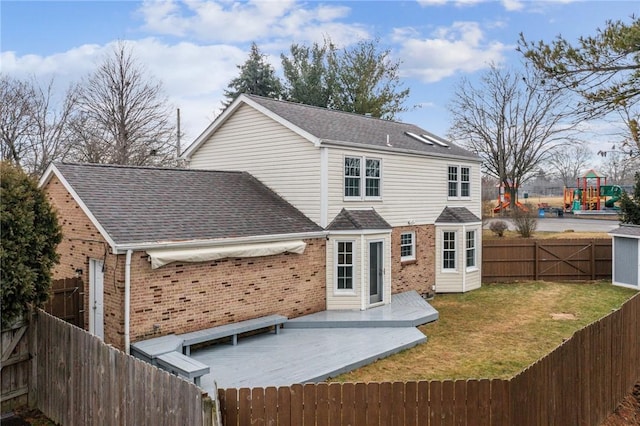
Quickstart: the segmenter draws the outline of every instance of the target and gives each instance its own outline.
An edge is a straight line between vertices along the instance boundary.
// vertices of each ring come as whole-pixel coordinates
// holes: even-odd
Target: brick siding
[[[392,293],[397,293],[414,290],[420,294],[429,293],[432,287],[435,283],[435,225],[420,225],[418,226],[406,226],[393,228],[391,237],[392,245],[391,249],[392,267]],[[416,241],[416,261],[401,262],[400,249],[400,236],[403,232],[415,231]]]

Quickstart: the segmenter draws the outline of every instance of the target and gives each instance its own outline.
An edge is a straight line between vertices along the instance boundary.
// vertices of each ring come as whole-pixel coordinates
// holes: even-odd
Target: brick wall
[[[122,264],[111,252],[109,246],[98,230],[84,213],[78,204],[64,187],[57,177],[53,176],[44,189],[51,204],[57,212],[59,222],[62,228],[63,238],[57,249],[60,256],[59,264],[54,267],[53,274],[53,279],[59,279],[73,277],[76,273],[76,268],[82,270],[82,278],[84,286],[83,302],[84,310],[84,323],[88,330],[89,324],[89,314],[91,307],[89,300],[89,259],[95,259],[104,260],[104,303],[105,341],[112,344],[123,341],[123,331],[124,315],[122,305],[123,301],[124,271]]]
[[[392,293],[398,293],[412,290],[416,290],[420,294],[426,293],[431,291],[431,287],[435,284],[435,225],[420,225],[418,226],[412,226],[394,227],[392,231],[392,254]],[[416,260],[408,262],[401,262],[400,249],[400,233],[414,231],[416,236]]]
[[[277,313],[291,318],[325,309],[325,243],[325,238],[306,240],[307,246],[303,254],[284,254],[259,258],[229,259],[197,263],[172,263],[152,271],[145,252],[134,252],[132,257],[130,327],[130,342],[171,333],[182,333],[265,315]],[[89,258],[105,260],[104,293],[105,341],[121,349],[124,345],[124,279],[125,255],[112,255],[108,244],[55,175],[45,188],[52,206],[56,209],[63,231],[63,240],[58,247],[60,262],[53,271],[54,279],[74,276],[77,268],[83,269],[85,320],[88,328],[89,294]]]
[[[266,257],[234,259],[230,258],[207,262],[193,263],[172,263],[152,271],[145,252],[135,252],[132,259],[132,281],[130,337],[132,342],[171,333],[183,333],[271,314],[281,314],[290,318],[325,310],[325,238],[306,240],[307,246],[303,254],[288,253]]]

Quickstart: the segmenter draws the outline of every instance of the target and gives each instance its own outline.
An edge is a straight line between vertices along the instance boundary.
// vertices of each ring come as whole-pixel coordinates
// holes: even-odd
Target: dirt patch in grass
[[[576,318],[574,314],[570,313],[552,313],[551,315],[552,319],[557,320],[575,320]]]
[[[565,283],[528,282],[513,284],[491,284],[465,294],[439,294],[430,303],[441,313],[438,321],[419,327],[427,337],[427,342],[354,371],[337,377],[335,381],[351,382],[433,380],[476,378],[510,378],[553,350],[577,330],[601,318],[620,306],[634,294],[633,290],[612,286],[609,282]],[[572,315],[572,320],[555,320],[551,314]]]

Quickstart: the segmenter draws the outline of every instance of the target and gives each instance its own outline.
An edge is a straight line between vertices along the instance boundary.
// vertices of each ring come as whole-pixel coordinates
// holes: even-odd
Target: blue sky
[[[219,112],[225,87],[238,73],[236,66],[246,60],[250,43],[254,40],[276,68],[280,72],[279,54],[287,51],[292,42],[309,44],[328,35],[338,46],[347,46],[361,39],[378,37],[383,47],[391,50],[393,58],[402,61],[401,73],[404,84],[412,90],[408,105],[417,107],[398,118],[444,136],[451,124],[447,107],[456,85],[463,77],[475,81],[491,63],[506,67],[519,67],[522,58],[515,50],[519,33],[523,32],[527,39],[551,41],[559,33],[571,41],[582,35],[591,35],[609,19],[629,21],[630,15],[640,13],[640,3],[633,1],[526,1],[514,0],[492,1],[475,0],[363,1],[326,1],[264,0],[249,2],[192,0],[187,2],[159,1],[2,1],[0,5],[0,72],[17,77],[34,76],[45,84],[53,77],[56,90],[63,92],[67,86],[89,74],[119,39],[127,41],[150,75],[161,81],[172,105],[181,109],[182,128],[186,133],[184,143],[191,143]]]

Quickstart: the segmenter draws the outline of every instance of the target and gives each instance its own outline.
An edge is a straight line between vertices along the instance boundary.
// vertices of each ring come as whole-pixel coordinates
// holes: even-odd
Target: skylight
[[[449,145],[435,137],[429,135],[423,134],[424,135],[420,135],[427,140],[431,141],[436,144],[443,147],[449,147]]]
[[[418,141],[429,145],[433,145],[433,142],[430,141],[417,134],[410,132],[405,132],[407,135],[413,138]]]

